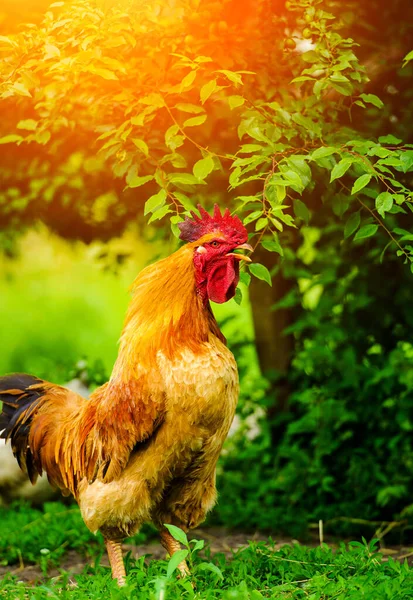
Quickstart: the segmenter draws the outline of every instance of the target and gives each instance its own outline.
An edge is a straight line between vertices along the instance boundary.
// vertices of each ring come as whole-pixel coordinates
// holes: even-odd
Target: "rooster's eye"
[[[212,241],[210,245],[213,247],[217,247],[219,246],[219,242],[217,241]]]

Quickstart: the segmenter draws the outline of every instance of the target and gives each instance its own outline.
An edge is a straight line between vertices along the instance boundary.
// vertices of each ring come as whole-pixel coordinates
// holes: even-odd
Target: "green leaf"
[[[375,205],[376,209],[380,215],[384,218],[386,212],[390,211],[393,205],[393,199],[392,195],[388,192],[382,192],[376,197],[375,201]]]
[[[222,580],[224,579],[222,572],[215,564],[203,562],[197,565],[196,566],[196,570],[199,571],[203,571],[207,570],[212,572],[215,574]]]
[[[300,176],[294,171],[290,169],[284,172],[283,171],[283,175],[288,181],[288,185],[297,187],[297,191],[301,192],[304,188]]]
[[[184,560],[185,560],[189,553],[188,550],[178,550],[173,554],[169,561],[167,571],[167,577],[169,580],[177,568],[180,563]]]
[[[10,134],[0,138],[0,144],[5,144],[9,143],[20,142],[24,139],[21,135],[14,134]]]
[[[195,545],[193,547],[192,552],[194,552],[203,549],[205,544],[204,540],[192,540],[191,541],[192,544],[195,541]]]
[[[390,247],[393,242],[393,240],[390,240],[383,249],[380,255],[379,259],[379,263],[381,264],[383,263],[383,259],[387,249]]]
[[[381,99],[376,96],[377,95],[371,94],[366,94],[362,93],[364,94],[360,94],[360,98],[365,102],[369,103],[377,107],[378,108],[383,108],[384,105]]]
[[[144,111],[147,109],[144,109],[141,113],[132,117],[131,118],[131,124],[137,126],[143,126],[145,122],[147,115],[148,114]]]
[[[258,144],[245,144],[243,145],[242,145],[238,152],[239,153],[249,153],[260,152],[263,150],[263,146]]]
[[[268,224],[268,218],[264,217],[260,217],[256,223],[255,227],[255,231],[259,231],[266,227]]]
[[[184,156],[183,155],[176,152],[173,152],[169,154],[165,154],[161,160],[159,162],[160,166],[168,162],[170,162],[174,167],[179,169],[188,167],[187,166],[187,162]]]
[[[380,136],[378,139],[381,144],[392,145],[398,145],[402,143],[402,140],[390,134],[385,136]]]
[[[216,79],[214,79],[203,85],[200,91],[200,98],[203,105],[206,101],[212,94],[216,89],[217,88],[217,84]]]
[[[45,48],[44,60],[48,60],[50,58],[55,58],[60,57],[61,53],[59,49],[59,48],[54,45],[47,43],[46,43],[44,48]]]
[[[340,178],[345,174],[352,164],[354,162],[352,158],[343,158],[345,159],[341,159],[339,163],[335,165],[333,169],[332,170],[330,178],[330,183],[336,179]]]
[[[36,129],[38,123],[36,120],[30,119],[25,119],[27,120],[22,120],[18,122],[17,127],[17,129],[22,129],[26,130],[33,131]]]
[[[344,238],[346,239],[352,235],[358,228],[360,224],[360,211],[356,211],[358,212],[353,213],[348,219],[345,225],[344,232]]]
[[[262,213],[262,210],[257,210],[259,211],[255,211],[246,216],[243,221],[244,225],[246,225],[261,217]]]
[[[233,187],[238,184],[239,178],[241,173],[241,169],[240,167],[236,167],[232,172],[230,175],[229,180],[229,184]]]
[[[345,96],[351,96],[353,92],[353,85],[348,81],[336,81],[333,77],[329,77],[329,81],[331,85],[336,91]]]
[[[38,131],[35,135],[36,142],[43,145],[47,144],[51,138],[51,134],[49,130],[44,130],[42,131]]]
[[[272,286],[272,282],[270,273],[267,267],[259,263],[252,263],[248,265],[250,273],[253,275],[257,278],[265,281],[271,286]]]
[[[207,156],[207,157],[197,161],[193,167],[193,173],[196,178],[200,179],[204,179],[213,171],[214,167],[214,161],[211,156]]]
[[[304,82],[307,81],[314,81],[314,78],[306,75],[304,76],[299,76],[292,79],[290,83]]]
[[[299,125],[308,132],[312,133],[321,138],[321,128],[319,124],[315,122],[310,118],[303,115],[299,113],[292,114],[292,120]]]
[[[402,228],[397,227],[393,229],[393,233],[402,236],[402,237],[400,241],[413,241],[413,234],[410,232]]]
[[[272,252],[276,252],[282,256],[284,256],[284,252],[278,241],[278,237],[272,240],[263,240],[261,243],[264,248],[268,251]]]
[[[368,238],[372,236],[376,233],[378,229],[378,225],[374,224],[367,224],[360,228],[360,229],[356,234],[354,238],[355,241]]]
[[[235,291],[234,300],[238,305],[241,305],[242,300],[243,296],[242,297],[242,292],[238,286]]]
[[[276,185],[275,187],[277,200],[279,204],[283,204],[282,203],[286,196],[286,187],[282,185]]]
[[[188,127],[195,126],[203,124],[206,120],[207,119],[207,115],[203,114],[196,117],[191,117],[193,118],[188,119],[184,122],[183,127]]]
[[[320,59],[320,55],[316,52],[314,50],[310,50],[306,52],[304,52],[301,56],[302,60],[309,63],[315,63],[319,61]]]
[[[270,217],[271,222],[272,222],[277,229],[281,232],[283,231],[283,226],[281,222],[277,219],[273,217]],[[292,219],[292,218],[289,214],[290,219]],[[283,216],[285,217],[285,215],[282,215]],[[281,214],[280,216],[281,218]]]
[[[152,93],[148,95],[141,98],[140,98],[138,102],[144,104],[148,106],[152,106],[158,108],[164,107],[165,103],[163,97],[158,93]]]
[[[310,215],[309,211],[307,207],[302,201],[298,199],[294,199],[293,204],[294,212],[296,216],[297,217],[301,219],[308,225]]]
[[[372,177],[373,176],[369,174],[365,174],[358,177],[358,178],[353,185],[351,192],[352,196],[358,192],[366,186],[370,181]]]
[[[322,80],[318,80],[314,83],[313,90],[314,95],[318,98],[320,98],[321,94],[321,93],[327,86],[327,81],[324,79],[320,79]]]
[[[153,213],[148,222],[148,224],[161,219],[167,214],[171,212],[168,205],[166,205],[162,207],[153,212]]]
[[[192,201],[184,194],[180,192],[176,191],[175,190],[174,195],[182,205],[185,209],[185,210],[190,211],[195,209],[195,207]]]
[[[108,69],[104,68],[91,67],[88,69],[93,75],[97,75],[101,77],[106,80],[114,80],[112,81],[118,80],[118,78],[116,74],[112,71]]]
[[[224,75],[232,82],[236,85],[242,85],[243,83],[241,76],[239,74],[232,71],[226,70],[217,70],[218,73],[222,73]]]
[[[410,150],[405,152],[401,153],[400,158],[400,162],[403,173],[406,173],[412,170],[413,162],[413,151]]]
[[[193,70],[186,75],[181,82],[180,87],[180,93],[189,88],[190,88],[195,79],[196,75],[196,70]]]
[[[162,189],[158,193],[153,195],[145,202],[144,209],[144,213],[145,217],[148,213],[154,212],[157,209],[162,207],[165,203],[167,194],[166,190]]]
[[[413,61],[413,51],[412,49],[403,59],[403,67],[405,67],[412,59]]]
[[[188,173],[174,173],[169,176],[169,181],[174,184],[179,183],[183,184],[188,185],[204,184],[205,182],[199,179],[193,175]]]
[[[10,89],[14,91],[19,95],[25,96],[31,98],[32,96],[30,92],[25,85],[21,82],[15,82],[11,87]]]
[[[177,224],[183,221],[182,217],[179,215],[174,215],[170,217],[171,227],[172,232],[174,236],[178,239],[179,239],[181,233]]]
[[[185,138],[183,135],[176,135],[174,136],[168,140],[168,142],[167,146],[173,151],[180,147],[184,144]]]
[[[236,199],[243,203],[245,207],[245,205],[251,203],[255,203],[257,202],[261,204],[262,202],[261,198],[256,196],[237,196]]]
[[[167,146],[169,145],[169,141],[177,134],[179,130],[179,126],[177,124],[173,124],[175,125],[172,125],[166,130],[165,135],[165,142]]]
[[[137,148],[146,156],[148,156],[149,152],[149,149],[147,145],[144,141],[140,139],[132,138],[132,141]]]
[[[154,179],[153,175],[142,176],[134,175],[127,180],[128,185],[130,188],[134,188],[139,187]]]
[[[188,546],[188,539],[186,534],[183,530],[178,527],[171,524],[164,524],[164,526],[169,532],[175,540],[176,540],[180,543],[186,546]]]
[[[311,158],[315,160],[319,159],[324,158],[333,154],[338,151],[337,148],[333,147],[327,147],[323,146],[323,147],[318,148],[311,153]]]
[[[195,114],[203,113],[206,110],[202,107],[197,105],[186,103],[179,103],[174,107],[177,109],[181,111],[190,113]]]
[[[228,97],[228,102],[231,110],[241,106],[245,103],[245,98],[239,95],[233,95]]]
[[[240,279],[241,283],[242,283],[248,287],[249,286],[251,281],[251,277],[250,274],[245,271],[241,271],[240,274]]]
[[[206,56],[202,56],[202,55],[195,58],[195,62],[200,63],[202,63],[213,62],[212,58]]]
[[[294,171],[299,175],[302,185],[305,188],[310,182],[312,178],[312,174],[311,169],[308,164],[306,160],[307,156],[299,155],[291,156],[286,160],[286,164]]]
[[[399,205],[404,203],[406,199],[404,195],[402,194],[392,194],[393,200]]]

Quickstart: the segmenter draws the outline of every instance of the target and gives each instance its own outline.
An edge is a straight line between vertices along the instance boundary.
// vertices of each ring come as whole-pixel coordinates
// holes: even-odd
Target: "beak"
[[[243,260],[247,262],[251,262],[251,261],[250,257],[243,254],[233,253],[228,253],[227,256],[232,256],[240,260]],[[237,248],[234,249],[244,249],[253,252],[253,250],[252,246],[247,243],[235,247]]]

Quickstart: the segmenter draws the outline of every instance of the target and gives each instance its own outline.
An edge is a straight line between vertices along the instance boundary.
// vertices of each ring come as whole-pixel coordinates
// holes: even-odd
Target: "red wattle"
[[[213,262],[207,273],[207,293],[209,299],[216,303],[224,303],[231,299],[235,294],[236,287],[239,281],[239,265],[238,261],[232,257],[225,257],[221,260]]]

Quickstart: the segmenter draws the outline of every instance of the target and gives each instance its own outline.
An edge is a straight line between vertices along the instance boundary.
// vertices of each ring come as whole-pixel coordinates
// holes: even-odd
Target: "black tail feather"
[[[21,469],[28,474],[31,482],[33,483],[37,480],[38,471],[35,466],[32,454],[28,445],[28,439],[31,422],[31,418],[37,407],[39,400],[44,392],[41,387],[37,387],[44,382],[36,377],[24,374],[14,374],[9,376],[0,377],[0,400],[2,403],[2,411],[0,415],[0,438],[7,440],[11,439],[13,452]],[[37,386],[35,389],[29,389],[33,386]]]

